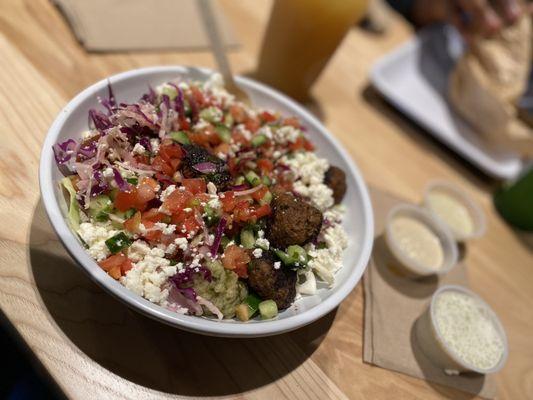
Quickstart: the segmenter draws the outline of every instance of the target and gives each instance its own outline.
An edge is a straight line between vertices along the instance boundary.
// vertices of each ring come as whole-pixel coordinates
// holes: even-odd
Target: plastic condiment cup
[[[399,204],[391,209],[386,219],[385,236],[385,240],[389,249],[407,275],[413,277],[419,277],[436,274],[440,275],[448,273],[456,264],[458,259],[458,251],[457,244],[448,228],[440,222],[425,209],[411,204]],[[407,256],[396,240],[392,232],[392,221],[399,216],[404,216],[418,220],[431,230],[438,238],[443,251],[443,262],[439,269],[432,269]]]
[[[500,370],[504,365],[508,356],[508,344],[505,332],[498,318],[489,305],[476,294],[464,287],[457,285],[443,285],[433,295],[430,304],[426,310],[415,323],[415,332],[417,341],[424,354],[436,365],[440,367],[448,374],[456,374],[462,372],[474,372],[482,374],[494,373]],[[470,365],[459,357],[443,339],[436,321],[435,308],[436,298],[445,291],[454,291],[463,293],[475,299],[481,307],[485,309],[490,317],[503,342],[503,352],[501,357],[497,364],[491,368],[487,369],[483,369]]]
[[[454,239],[460,242],[480,237],[485,233],[486,227],[486,223],[485,216],[480,206],[468,195],[462,189],[451,183],[439,180],[436,180],[429,183],[426,187],[424,193],[423,201],[422,205],[436,218],[444,224],[449,227]],[[472,220],[474,227],[473,231],[469,235],[462,234],[452,229],[445,220],[438,216],[438,215],[431,206],[429,199],[429,194],[435,191],[440,192],[450,196],[465,206]]]

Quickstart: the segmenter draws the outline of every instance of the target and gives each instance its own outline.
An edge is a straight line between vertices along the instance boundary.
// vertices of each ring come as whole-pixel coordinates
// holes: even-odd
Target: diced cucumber
[[[292,258],[289,257],[288,254],[281,250],[277,249],[274,250],[274,251],[276,255],[281,261],[284,265],[289,266],[291,266],[293,262]]]
[[[224,125],[230,128],[232,127],[234,123],[234,119],[231,113],[226,113],[224,117]]]
[[[278,309],[276,303],[272,300],[265,300],[259,304],[259,311],[262,319],[271,319],[277,316],[278,314]]]
[[[182,131],[173,131],[169,134],[172,140],[181,144],[190,144],[190,141],[186,132]]]
[[[307,264],[308,260],[307,252],[306,252],[304,248],[298,245],[291,245],[287,247],[287,254],[292,261],[293,259],[293,264],[299,263],[297,264],[303,265]]]
[[[221,246],[223,249],[232,241],[226,236],[222,236],[221,241]]]
[[[108,220],[108,214],[112,211],[113,207],[113,203],[109,196],[105,195],[100,195],[90,200],[88,212],[90,216],[100,222]]]
[[[263,134],[258,134],[251,139],[251,143],[254,147],[258,147],[265,143],[267,141],[267,137]]]
[[[205,217],[206,223],[209,226],[213,226],[219,219],[219,215],[216,209],[215,209],[208,205],[210,204],[206,204],[204,208]]]
[[[241,244],[245,249],[251,249],[253,248],[255,243],[255,239],[253,231],[248,229],[243,229],[240,234],[240,238]]]
[[[123,232],[119,232],[119,233],[110,238],[105,241],[105,243],[111,253],[115,254],[128,247],[132,244],[132,240]]]
[[[266,186],[270,186],[272,182],[270,178],[268,176],[264,175],[262,178],[262,183]]]
[[[137,185],[138,183],[138,178],[134,177],[130,177],[132,178],[126,178],[126,181],[129,183],[133,185]]]
[[[200,111],[199,116],[203,119],[209,122],[214,123],[219,122],[221,118],[221,112],[218,108],[214,107],[209,107]]]
[[[69,200],[69,204],[67,218],[68,216],[68,221],[72,228],[77,231],[79,229],[80,221],[80,209],[79,204],[76,198],[76,191],[71,181],[67,176],[60,181],[61,184],[69,194],[70,199]]]
[[[259,308],[259,304],[260,304],[262,300],[255,294],[253,293],[249,293],[245,300],[245,303],[248,307],[250,311],[251,316],[252,316],[257,312]]]
[[[177,91],[174,87],[165,84],[162,88],[161,91],[161,95],[167,95],[171,101],[172,100],[177,96]]]
[[[264,195],[259,201],[259,202],[261,205],[270,204],[273,198],[272,193],[269,191],[264,194]]]
[[[250,319],[252,315],[251,316],[250,310],[247,304],[242,303],[242,304],[237,305],[235,309],[235,314],[236,316],[239,320],[244,322],[249,320]]]
[[[230,143],[231,141],[231,133],[230,129],[226,126],[222,124],[215,124],[215,129],[219,137],[222,141],[226,143]]]
[[[242,176],[238,176],[235,181],[235,185],[242,185],[245,181],[245,177],[241,175]]]
[[[248,171],[245,175],[245,177],[249,184],[253,185],[251,186],[256,186],[260,184],[261,182],[261,178],[253,171]]]

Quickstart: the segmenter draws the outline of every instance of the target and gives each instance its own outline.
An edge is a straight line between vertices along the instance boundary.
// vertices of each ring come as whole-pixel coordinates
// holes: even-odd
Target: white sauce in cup
[[[434,190],[427,194],[427,201],[429,206],[436,215],[447,224],[454,233],[464,237],[472,235],[475,229],[475,225],[472,217],[467,207],[459,200],[453,196],[441,191]]]

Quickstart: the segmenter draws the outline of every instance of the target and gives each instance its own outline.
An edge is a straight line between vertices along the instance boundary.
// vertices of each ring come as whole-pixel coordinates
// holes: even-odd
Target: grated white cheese
[[[138,154],[140,155],[145,153],[146,152],[146,148],[142,145],[140,143],[136,143],[132,150],[134,154]]]
[[[489,369],[495,366],[500,360],[504,352],[504,342],[486,308],[474,298],[464,293],[450,290],[439,294],[435,300],[435,307],[434,314],[437,326],[443,339],[457,356],[467,364],[480,369]]]

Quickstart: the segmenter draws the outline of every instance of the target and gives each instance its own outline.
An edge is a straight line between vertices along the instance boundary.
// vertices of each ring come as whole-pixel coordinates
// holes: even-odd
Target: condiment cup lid
[[[452,235],[450,230],[444,224],[438,220],[427,210],[421,207],[404,203],[406,204],[400,204],[392,208],[387,215],[385,231],[385,240],[389,249],[399,262],[410,272],[419,276],[426,276],[435,274],[442,275],[447,273],[457,264],[458,256],[458,249],[457,244]],[[431,269],[407,256],[398,243],[392,233],[392,221],[399,216],[406,216],[418,220],[428,227],[439,239],[443,252],[443,262],[441,266],[438,270]]]
[[[457,285],[444,285],[434,292],[430,305],[430,317],[433,330],[436,339],[451,359],[466,370],[474,371],[481,374],[494,373],[503,368],[508,356],[508,343],[505,331],[498,317],[489,305],[480,297],[475,293],[465,287]],[[487,369],[482,369],[471,365],[459,358],[456,354],[444,340],[442,336],[435,317],[436,301],[439,295],[447,291],[454,291],[463,293],[475,299],[487,312],[491,319],[503,342],[504,347],[502,356],[499,361],[494,367]]]
[[[447,226],[447,222],[440,218],[432,208],[429,201],[429,195],[431,192],[438,191],[445,193],[462,203],[467,209],[474,223],[474,229],[471,234],[465,235],[459,233],[450,228],[450,230],[454,238],[458,241],[464,241],[470,239],[481,237],[486,232],[486,222],[485,215],[480,206],[463,190],[456,185],[446,181],[440,180],[434,180],[427,185],[424,191],[422,206],[428,210],[433,216]]]

